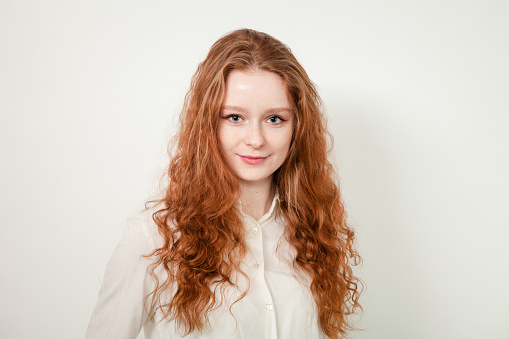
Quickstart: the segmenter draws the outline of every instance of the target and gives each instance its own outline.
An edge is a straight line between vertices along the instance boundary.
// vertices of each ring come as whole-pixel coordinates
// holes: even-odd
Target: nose
[[[265,138],[263,134],[262,128],[258,124],[254,124],[250,126],[249,126],[246,131],[245,140],[246,145],[251,146],[251,147],[256,149],[262,147],[265,143]]]

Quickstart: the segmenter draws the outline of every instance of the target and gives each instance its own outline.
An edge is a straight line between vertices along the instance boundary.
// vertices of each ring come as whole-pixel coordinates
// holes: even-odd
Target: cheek
[[[230,153],[234,150],[239,142],[239,132],[237,128],[233,128],[227,125],[221,125],[218,127],[217,136],[218,144],[221,151],[225,157],[230,157],[231,155]]]
[[[218,126],[217,135],[217,139],[219,148],[222,153],[227,147],[227,145],[228,137],[227,137],[225,128],[221,124]]]
[[[282,148],[283,148],[288,152],[290,148],[293,135],[293,128],[292,128],[284,135],[281,142],[282,144]]]

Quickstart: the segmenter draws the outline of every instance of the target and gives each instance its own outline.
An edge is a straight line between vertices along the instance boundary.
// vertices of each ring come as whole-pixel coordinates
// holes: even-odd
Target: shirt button
[[[252,229],[252,231],[254,234],[258,233],[258,228],[256,227]]]
[[[271,304],[267,304],[266,306],[267,310],[272,311],[273,309],[273,305]]]
[[[256,262],[253,266],[254,268],[258,268],[260,265],[257,263]]]

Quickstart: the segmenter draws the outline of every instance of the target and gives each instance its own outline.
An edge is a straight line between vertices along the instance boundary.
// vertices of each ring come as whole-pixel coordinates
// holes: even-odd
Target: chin
[[[239,180],[245,183],[255,184],[256,183],[262,183],[270,179],[272,177],[270,176],[238,176]]]

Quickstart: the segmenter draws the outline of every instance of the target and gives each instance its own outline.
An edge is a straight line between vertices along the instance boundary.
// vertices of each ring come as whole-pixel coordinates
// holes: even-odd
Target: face
[[[225,97],[219,119],[218,128],[218,141],[221,152],[228,166],[237,176],[241,184],[271,184],[273,174],[284,162],[289,152],[294,126],[294,116],[289,103],[285,86],[282,78],[275,73],[264,71],[234,71],[227,76]]]

